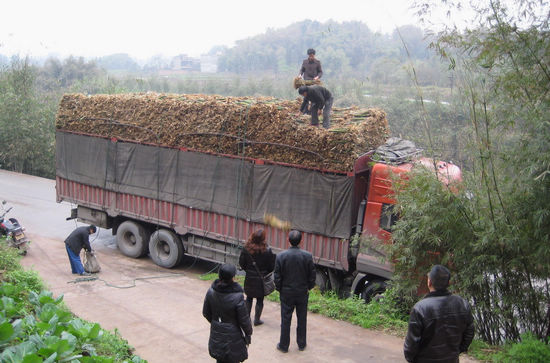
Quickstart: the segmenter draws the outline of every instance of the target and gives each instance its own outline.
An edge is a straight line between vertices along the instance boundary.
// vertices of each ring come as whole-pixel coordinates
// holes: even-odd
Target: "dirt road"
[[[23,266],[37,270],[55,295],[64,295],[64,301],[75,314],[85,319],[100,323],[103,328],[111,330],[117,329],[136,349],[136,354],[152,363],[213,362],[207,351],[209,325],[201,315],[203,298],[211,282],[198,280],[198,276],[209,271],[214,265],[188,258],[177,268],[170,270],[159,268],[149,258],[133,259],[123,256],[118,250],[109,230],[100,229],[91,239],[102,268],[97,280],[77,282],[71,272],[63,241],[66,236],[76,227],[76,222],[64,220],[70,213],[71,205],[55,203],[55,181],[0,170],[0,199],[4,199],[14,207],[10,215],[19,219],[33,241],[28,254],[23,260]],[[263,318],[265,324],[254,329],[249,354],[249,362],[393,362],[405,362],[402,353],[402,339],[337,321],[315,314],[308,314],[308,349],[300,353],[295,344],[295,316],[293,320],[290,351],[286,355],[275,350],[279,335],[280,310],[278,304],[266,301]],[[461,359],[465,363],[471,360]]]

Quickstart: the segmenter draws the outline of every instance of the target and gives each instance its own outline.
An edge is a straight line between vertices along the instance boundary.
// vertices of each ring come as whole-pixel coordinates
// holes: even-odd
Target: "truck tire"
[[[369,281],[365,285],[364,289],[361,293],[361,298],[364,299],[365,303],[369,303],[375,297],[382,294],[386,289],[387,285],[385,280],[380,279],[377,279]]]
[[[161,229],[154,232],[151,236],[149,243],[149,249],[150,255],[154,262],[158,265],[165,268],[172,268],[178,265],[181,261],[184,254],[184,250],[183,245],[179,237],[171,231],[166,229]]]
[[[120,224],[118,227],[116,235],[117,244],[120,251],[126,256],[134,258],[138,258],[147,254],[148,243],[149,239],[149,234],[143,226],[133,221],[127,220]]]
[[[330,282],[329,277],[324,269],[317,268],[316,271],[316,279],[315,283],[319,288],[321,293],[325,293],[325,292],[330,290]]]

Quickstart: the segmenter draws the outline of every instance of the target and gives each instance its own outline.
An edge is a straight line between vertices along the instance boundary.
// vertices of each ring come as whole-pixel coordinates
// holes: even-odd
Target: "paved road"
[[[10,215],[19,219],[33,241],[28,254],[23,260],[23,266],[37,270],[55,295],[64,295],[64,301],[75,314],[87,320],[99,322],[103,328],[111,330],[117,329],[136,349],[136,353],[151,363],[212,362],[207,351],[209,325],[201,315],[203,298],[211,282],[198,280],[198,276],[209,271],[214,265],[188,258],[177,268],[170,270],[159,268],[149,258],[133,259],[123,256],[118,250],[109,230],[100,229],[93,237],[92,244],[102,268],[98,280],[75,283],[75,276],[71,274],[63,240],[78,224],[64,219],[70,214],[71,205],[65,203],[59,204],[55,202],[55,181],[0,170],[0,197],[14,207]],[[293,343],[295,336],[295,316],[293,322],[290,351],[286,355],[275,350],[279,335],[279,304],[266,302],[263,315],[264,325],[255,328],[249,353],[249,362],[383,362],[405,362],[402,356],[402,339],[337,321],[315,314],[308,314],[308,349],[301,353]]]

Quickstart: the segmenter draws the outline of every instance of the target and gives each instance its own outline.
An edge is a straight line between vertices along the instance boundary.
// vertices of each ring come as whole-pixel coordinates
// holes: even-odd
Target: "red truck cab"
[[[385,281],[391,278],[393,271],[393,266],[391,262],[384,259],[385,255],[383,248],[375,248],[378,243],[391,243],[391,230],[398,217],[393,211],[394,203],[392,184],[394,180],[407,180],[411,170],[416,167],[423,167],[436,172],[439,180],[445,185],[454,189],[456,184],[462,181],[461,169],[452,163],[412,155],[402,160],[393,162],[373,161],[374,152],[370,152],[357,159],[354,169],[356,181],[356,189],[360,194],[361,204],[357,221],[357,230],[369,246],[361,246],[358,250],[355,261],[357,274],[352,285],[352,291],[360,295],[368,301],[375,294],[383,291],[386,285]]]

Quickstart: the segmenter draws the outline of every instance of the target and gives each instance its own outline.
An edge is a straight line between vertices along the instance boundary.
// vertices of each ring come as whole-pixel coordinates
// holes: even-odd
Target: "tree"
[[[107,70],[116,71],[123,71],[132,72],[139,71],[140,67],[128,54],[124,53],[118,53],[102,57],[97,60],[97,64],[101,67]]]
[[[0,164],[2,168],[30,174],[53,177],[54,173],[53,161],[54,149],[54,135],[53,131],[54,125],[52,108],[54,104],[46,97],[40,97],[35,88],[35,82],[37,74],[36,68],[30,64],[29,58],[21,59],[13,57],[8,68],[0,73],[0,127],[1,131],[0,136]]]
[[[476,9],[479,21],[478,27],[460,32],[453,28],[440,32],[435,47],[454,71],[469,124],[466,131],[471,140],[462,188],[454,193],[444,187],[433,177],[422,173],[411,180],[405,189],[397,191],[398,207],[401,217],[394,231],[394,244],[391,248],[392,256],[397,262],[395,284],[403,290],[411,292],[417,284],[410,278],[412,270],[420,273],[436,262],[447,264],[454,270],[454,288],[470,299],[474,308],[477,330],[481,337],[491,343],[520,339],[520,334],[528,330],[542,340],[550,336],[550,210],[550,124],[547,119],[550,114],[550,41],[546,4],[533,0],[523,0],[511,6],[497,0],[490,0],[477,5]],[[424,2],[420,8],[425,15],[435,4]]]

